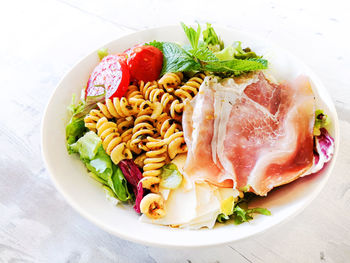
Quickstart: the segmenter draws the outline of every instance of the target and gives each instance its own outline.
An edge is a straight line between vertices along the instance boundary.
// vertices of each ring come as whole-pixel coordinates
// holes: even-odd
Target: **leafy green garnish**
[[[176,165],[172,163],[163,166],[161,176],[160,186],[161,186],[164,188],[171,189],[175,189],[179,187],[181,185],[182,181],[183,178],[181,174],[178,170]]]
[[[203,35],[203,40],[206,44],[210,50],[214,52],[222,50],[224,47],[224,42],[219,38],[214,29],[211,25],[210,23],[206,23],[207,27],[202,33]]]
[[[218,59],[214,54],[214,53],[207,48],[205,47],[201,47],[196,50],[191,50],[189,51],[192,55],[195,58],[200,61],[202,61],[202,64],[207,63],[213,62],[214,61],[218,61]]]
[[[101,140],[94,132],[90,131],[83,136],[75,143],[70,146],[71,151],[79,154],[81,159],[91,173],[91,176],[96,180],[101,183],[112,191],[115,197],[122,201],[126,201],[133,198],[132,194],[129,193],[127,182],[122,172],[118,166],[114,165],[109,156],[103,148],[101,144]]]
[[[100,61],[101,60],[105,57],[108,56],[108,52],[107,48],[102,48],[97,51]]]
[[[178,45],[178,44],[168,42],[164,42],[162,43],[162,47],[161,49],[163,53],[163,66],[161,75],[170,72],[195,71],[199,71],[201,66],[200,65],[196,60],[194,60],[192,56]],[[160,42],[157,42],[158,47]]]
[[[66,127],[66,133],[67,149],[69,153],[75,152],[71,148],[72,144],[76,143],[79,138],[82,137],[87,130],[85,126],[83,118],[93,109],[96,107],[97,102],[103,102],[105,98],[104,94],[97,96],[87,96],[86,100],[82,99],[76,103],[75,100],[75,96],[73,93],[71,104],[67,108],[71,116],[71,118]]]
[[[213,61],[204,65],[204,70],[206,70],[212,72],[231,72],[237,75],[241,74],[243,72],[253,71],[257,70],[266,69],[267,67],[267,60],[261,59],[253,59],[245,60],[235,59],[231,59],[233,60],[219,61]]]
[[[222,213],[218,215],[217,220],[218,222],[223,223],[230,219],[230,217]]]
[[[235,41],[233,44],[233,46],[235,49],[234,57],[238,59],[242,59],[257,58],[261,58],[255,54],[257,53],[251,51],[249,47],[242,49],[241,44],[243,44],[239,41]]]
[[[321,133],[320,129],[322,128],[326,128],[330,123],[330,117],[329,119],[328,115],[324,114],[324,111],[319,109],[315,111],[315,117],[314,130],[314,134],[315,136],[319,136]]]
[[[75,152],[71,149],[71,145],[75,143],[84,133],[86,131],[85,124],[83,119],[78,119],[72,118],[66,127],[66,133],[67,149],[69,153]]]
[[[201,28],[199,24],[198,25],[197,30],[196,30],[191,27],[186,26],[182,21],[181,24],[181,25],[187,37],[188,38],[193,50],[197,50],[200,36],[201,34]]]
[[[221,213],[217,216],[217,221],[222,223],[230,219],[230,218],[233,219],[234,224],[240,224],[246,222],[247,222],[253,219],[253,214],[261,214],[269,216],[271,213],[268,209],[264,208],[253,208],[249,209],[248,206],[248,202],[251,198],[251,195],[247,194],[246,193],[246,197],[242,198],[236,202],[234,202],[233,196],[232,199],[228,198],[222,202],[221,207]]]
[[[228,57],[222,54],[218,56],[214,54],[209,45],[220,45],[219,51],[223,47],[223,43],[219,38],[210,24],[207,24],[207,28],[203,34],[204,42],[199,41],[201,33],[200,30],[200,25],[196,30],[181,23],[186,35],[188,38],[191,46],[182,47],[178,44],[167,42],[161,42],[153,41],[147,44],[159,48],[163,53],[163,66],[161,74],[162,75],[169,72],[181,72],[185,71],[190,72],[205,71],[221,73],[230,73],[236,75],[246,72],[258,70],[267,68],[267,60],[258,57],[244,51],[241,47],[239,41],[236,48],[232,47],[235,50],[231,52],[232,56]],[[219,60],[220,57],[226,59],[222,61]],[[236,58],[236,55],[241,56]]]
[[[70,145],[70,149],[72,152],[76,152],[80,154],[80,158],[83,159],[92,160],[95,156],[99,147],[100,147],[102,143],[101,140],[94,132],[90,131],[91,132],[88,132],[75,143]]]

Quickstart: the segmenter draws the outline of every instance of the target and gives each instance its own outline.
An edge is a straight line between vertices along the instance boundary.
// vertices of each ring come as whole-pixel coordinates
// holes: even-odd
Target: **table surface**
[[[29,1],[16,0],[3,2],[0,9],[1,40],[0,45],[1,114],[0,121],[0,144],[2,151],[0,158],[0,262],[247,262],[350,262],[350,154],[350,86],[350,40],[348,33],[350,23],[349,6],[345,1],[288,1],[222,1],[175,1],[169,0],[125,1],[105,0],[99,1],[65,0]],[[55,188],[43,163],[40,148],[40,124],[47,101],[60,79],[73,65],[91,51],[116,38],[139,30],[161,25],[176,24],[180,21],[188,23],[209,21],[215,24],[246,31],[271,40],[298,55],[316,72],[329,90],[340,117],[341,141],[337,163],[328,183],[316,200],[300,214],[291,220],[264,233],[237,243],[202,249],[169,249],[149,247],[122,240],[105,232],[83,218],[69,206]]]

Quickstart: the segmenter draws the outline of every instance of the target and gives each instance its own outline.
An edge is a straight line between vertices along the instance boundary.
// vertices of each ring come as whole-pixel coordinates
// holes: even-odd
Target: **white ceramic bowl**
[[[266,41],[241,32],[228,30],[223,28],[215,28],[224,41],[229,44],[236,40],[242,41],[244,46],[248,46],[258,53],[269,59],[272,73],[280,80],[291,79],[300,74],[304,74],[310,77],[319,107],[325,110],[332,120],[332,126],[330,132],[336,140],[336,151],[332,160],[320,174],[308,176],[300,179],[290,184],[276,189],[269,193],[268,197],[259,199],[258,204],[271,210],[273,216],[257,216],[253,221],[238,226],[230,224],[217,226],[213,229],[190,230],[176,229],[168,227],[148,224],[139,222],[139,217],[130,206],[114,206],[106,200],[102,187],[97,182],[90,178],[84,166],[76,156],[69,156],[66,150],[65,139],[65,127],[67,120],[66,108],[69,104],[73,93],[78,95],[87,82],[89,75],[98,62],[97,50],[91,53],[72,68],[61,81],[53,93],[47,106],[42,125],[42,152],[49,172],[57,188],[62,194],[70,205],[86,218],[103,229],[121,238],[148,245],[180,247],[193,247],[217,245],[243,239],[266,230],[294,216],[309,204],[317,195],[325,184],[332,170],[336,159],[339,142],[339,131],[338,120],[335,108],[327,91],[317,76],[299,60],[288,52]],[[104,46],[112,53],[121,52],[130,47],[139,43],[155,40],[162,41],[173,41],[184,43],[186,38],[180,26],[168,26],[134,33],[111,42]]]

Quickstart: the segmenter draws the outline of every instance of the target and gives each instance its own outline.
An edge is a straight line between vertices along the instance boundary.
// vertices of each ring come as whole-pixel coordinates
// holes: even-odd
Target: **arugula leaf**
[[[181,25],[187,37],[188,38],[193,50],[197,50],[198,46],[199,39],[201,34],[201,28],[199,24],[198,23],[197,31],[191,27],[186,26],[182,21],[181,24]]]
[[[211,51],[219,51],[223,49],[224,47],[224,42],[219,38],[214,29],[211,25],[210,23],[206,23],[207,28],[202,32],[203,36],[203,40]]]
[[[241,73],[242,72],[253,71],[257,70],[266,69],[268,64],[267,60],[263,59],[251,59],[245,60],[235,59],[231,59],[233,60],[219,61],[213,61],[209,63],[208,63],[204,66],[204,70],[206,70],[212,72],[233,72],[237,74]]]
[[[246,222],[247,222],[253,219],[253,214],[262,214],[270,217],[271,213],[268,209],[264,208],[257,208],[249,209],[248,210],[247,205],[246,203],[244,204],[239,204],[234,207],[233,215],[234,223],[236,224],[240,224]],[[244,206],[245,204],[246,206],[246,207]]]
[[[199,71],[201,66],[200,67],[200,63],[193,59],[193,57],[178,45],[174,43],[166,42],[165,41],[162,45],[163,57],[163,66],[161,74],[164,74],[170,72],[195,71]]]
[[[268,209],[264,208],[254,208],[248,209],[248,202],[253,198],[254,194],[246,193],[244,197],[236,201],[232,198],[228,198],[221,202],[221,214],[218,214],[217,221],[223,223],[231,218],[233,219],[233,223],[237,225],[242,223],[247,222],[253,219],[253,214],[260,214],[265,215],[270,217],[271,213]]]

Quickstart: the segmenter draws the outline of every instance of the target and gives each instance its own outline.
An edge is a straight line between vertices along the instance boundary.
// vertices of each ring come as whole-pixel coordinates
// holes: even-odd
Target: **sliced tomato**
[[[108,55],[97,65],[91,74],[89,79],[87,85],[85,96],[95,96],[100,95],[106,92],[106,99],[111,98],[118,97],[122,97],[125,93],[127,89],[130,82],[130,76],[129,69],[126,62],[124,55],[121,56],[117,55]]]
[[[151,81],[158,79],[162,68],[163,62],[163,56],[162,52],[158,49],[152,46],[147,46],[141,45],[143,46],[137,46],[131,49],[129,49],[124,52],[128,55],[127,58],[127,62],[130,72],[130,76],[131,80],[136,81],[140,81],[142,80],[146,82]]]

